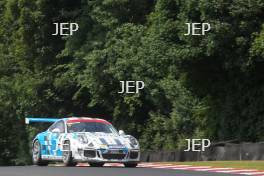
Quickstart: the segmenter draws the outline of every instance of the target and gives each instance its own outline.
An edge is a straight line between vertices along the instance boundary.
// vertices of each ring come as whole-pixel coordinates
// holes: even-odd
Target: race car
[[[51,161],[59,161],[63,162],[65,166],[74,166],[81,162],[88,162],[91,167],[101,167],[106,163],[123,163],[125,167],[136,167],[140,159],[140,148],[139,143],[136,138],[130,135],[126,135],[121,129],[118,133],[111,123],[105,120],[97,118],[92,118],[84,117],[80,118],[74,117],[69,118],[64,118],[60,119],[56,118],[25,118],[26,124],[34,122],[53,122],[53,124],[45,131],[36,135],[32,143],[32,160],[35,165],[46,166]]]

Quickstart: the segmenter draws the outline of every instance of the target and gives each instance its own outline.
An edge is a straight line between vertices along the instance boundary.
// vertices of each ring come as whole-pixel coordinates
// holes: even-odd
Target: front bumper
[[[74,159],[79,162],[97,162],[112,163],[125,163],[129,162],[138,163],[140,160],[140,150],[138,149],[129,149],[125,148],[113,149],[94,149],[87,148],[83,149],[78,149],[77,153],[75,153]]]

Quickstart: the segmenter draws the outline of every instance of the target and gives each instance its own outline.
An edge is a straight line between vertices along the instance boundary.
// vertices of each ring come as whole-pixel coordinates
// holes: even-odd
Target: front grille
[[[125,158],[126,154],[102,154],[102,157],[105,159],[116,159],[120,160]]]
[[[96,151],[94,150],[84,150],[84,156],[87,157],[92,158],[96,157]]]
[[[138,158],[138,152],[136,151],[131,151],[130,153],[130,157],[131,159],[135,159]]]

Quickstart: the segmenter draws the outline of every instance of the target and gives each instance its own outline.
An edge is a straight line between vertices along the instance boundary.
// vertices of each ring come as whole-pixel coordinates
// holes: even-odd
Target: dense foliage
[[[264,0],[238,0],[233,2],[228,0],[88,0],[0,0],[0,164],[26,164],[30,162],[29,150],[30,140],[37,131],[34,127],[26,127],[23,122],[26,115],[46,117],[85,116],[101,117],[113,122],[115,126],[139,138],[143,149],[174,149],[182,146],[185,138],[205,137],[215,141],[233,140],[254,142],[264,141]],[[72,36],[63,37],[51,35],[55,30],[55,22],[77,22],[81,28]],[[213,29],[204,36],[186,36],[186,22],[209,22]],[[145,88],[138,94],[118,94],[121,80],[141,80],[145,82]]]

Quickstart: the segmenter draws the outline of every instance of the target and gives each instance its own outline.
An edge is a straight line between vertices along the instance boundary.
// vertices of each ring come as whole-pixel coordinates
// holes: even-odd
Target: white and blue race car
[[[74,166],[79,162],[87,162],[94,167],[100,167],[107,163],[113,162],[116,163],[122,163],[127,167],[136,167],[140,159],[140,147],[138,142],[132,135],[126,135],[121,129],[118,133],[115,128],[106,120],[95,118],[80,118],[72,117],[70,118],[57,119],[55,118],[26,118],[26,123],[28,124],[32,122],[55,122],[47,130],[37,135],[34,139],[32,145],[32,158],[34,164],[43,166],[48,165],[49,161],[62,161],[67,166]]]

